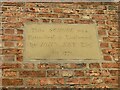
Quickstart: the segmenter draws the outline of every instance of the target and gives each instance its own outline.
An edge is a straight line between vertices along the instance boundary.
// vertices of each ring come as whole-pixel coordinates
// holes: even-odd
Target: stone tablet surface
[[[97,31],[96,26],[96,24],[50,24],[32,23],[28,23],[24,25],[25,34],[24,32],[25,38],[24,43],[25,47],[24,52],[24,60],[47,60],[45,59],[54,60],[65,59],[69,60],[84,59],[91,60],[89,59],[95,60],[93,59],[97,60],[102,58],[101,52],[99,47]]]

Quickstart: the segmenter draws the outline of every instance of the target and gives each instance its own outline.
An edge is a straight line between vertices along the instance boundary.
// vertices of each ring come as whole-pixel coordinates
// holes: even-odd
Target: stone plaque
[[[25,24],[24,28],[25,32],[25,40],[24,59],[27,60],[47,60],[45,59],[54,60],[66,59],[68,60],[85,59],[89,60],[92,59],[101,59],[102,56],[100,50],[99,46],[97,33],[96,24],[50,24],[32,23],[27,23],[29,24]]]

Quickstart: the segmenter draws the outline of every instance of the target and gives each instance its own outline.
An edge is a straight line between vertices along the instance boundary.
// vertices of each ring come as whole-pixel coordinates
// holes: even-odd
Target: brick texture
[[[118,9],[118,6],[120,6],[120,3],[111,2],[107,3],[103,2],[102,3],[98,2],[92,3],[93,2],[65,3],[40,3],[30,2],[32,3],[26,2],[27,3],[21,2],[3,2],[1,3],[0,3],[2,7],[2,12],[1,14],[0,12],[2,25],[0,29],[0,59],[2,60],[2,64],[0,68],[2,68],[2,86],[5,87],[9,87],[13,88],[18,87],[22,87],[24,88],[20,90],[26,90],[24,87],[52,88],[65,88],[65,90],[69,88],[118,88],[120,84],[119,83],[120,70],[117,69],[120,67],[119,59],[120,61],[119,52],[120,48],[119,35],[120,34],[118,22],[120,22],[119,16],[118,13],[120,13],[120,9]],[[77,63],[74,62],[70,63],[59,63],[61,62],[53,63],[54,62],[48,63],[40,63],[39,61],[35,62],[25,62],[23,59],[24,43],[24,30],[19,28],[24,27],[25,23],[29,22],[38,23],[36,22],[45,23],[58,23],[75,24],[79,23],[80,24],[87,24],[94,23],[93,21],[97,22],[97,26],[99,41],[100,49],[103,56],[103,60],[88,60],[90,61],[82,60],[81,62]],[[36,90],[38,89],[33,89]]]

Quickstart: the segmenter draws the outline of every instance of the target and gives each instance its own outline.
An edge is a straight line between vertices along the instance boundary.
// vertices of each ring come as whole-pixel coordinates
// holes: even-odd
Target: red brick
[[[69,24],[74,24],[76,22],[72,19],[67,19],[62,22]]]
[[[79,84],[79,78],[69,78],[66,80],[66,84],[70,84],[68,85],[75,84],[73,85],[78,84]]]
[[[102,63],[102,67],[105,68],[119,68],[119,66],[120,68],[119,63]]]
[[[34,69],[34,67],[35,67],[33,63],[26,63],[23,65],[24,69]]]
[[[52,19],[51,22],[54,23],[61,23],[63,21],[60,19]]]
[[[38,85],[38,79],[36,78],[30,78],[26,80],[26,85],[32,86],[37,85]]]
[[[117,49],[104,49],[102,50],[103,54],[110,54],[111,55],[118,54],[118,53]]]
[[[90,84],[91,82],[90,83],[90,78],[79,78],[79,83],[82,84]]]
[[[50,19],[42,19],[42,22],[47,23],[51,22],[50,21]]]
[[[120,70],[109,70],[110,74],[113,76],[119,76],[120,74]]]
[[[120,32],[114,31],[110,31],[108,32],[109,36],[119,36],[120,34]]]
[[[39,14],[36,16],[41,17],[45,17],[54,18],[58,18],[58,14]]]
[[[59,71],[57,70],[48,70],[47,73],[47,77],[58,77],[59,75]]]
[[[61,13],[57,16],[60,18],[69,18],[70,17],[69,14],[65,14]]]
[[[2,36],[3,41],[4,40],[9,40],[11,41],[18,40],[16,41],[23,40],[23,36],[17,36],[9,35],[6,35]]]
[[[3,26],[5,28],[19,28],[23,26],[23,23],[22,22],[19,22],[15,23],[4,23]]]
[[[46,64],[47,69],[60,69],[61,68],[60,64]]]
[[[118,84],[118,77],[106,77],[105,79],[104,77],[104,82],[107,84],[112,84],[110,83],[114,84]]]
[[[99,24],[103,24],[104,26],[105,22],[106,21],[97,21],[96,20],[97,24],[101,25]]]
[[[110,74],[108,70],[100,70],[100,76],[105,77],[111,76],[110,75]]]
[[[2,66],[3,69],[20,69],[21,68],[21,64],[17,63],[3,63]]]
[[[14,34],[14,29],[5,29],[4,32],[6,34]]]
[[[51,8],[40,8],[40,10],[36,9],[36,11],[39,11],[41,13],[51,13],[52,12]]]
[[[119,38],[117,37],[103,37],[103,41],[106,42],[118,42],[119,40]]]
[[[17,29],[17,34],[23,34],[23,30],[21,29]]]
[[[99,76],[100,76],[100,71],[98,70],[93,70],[95,69],[86,71],[86,76],[96,76],[94,77]]]
[[[81,20],[77,19],[79,20],[75,20],[75,23],[84,24],[90,24],[94,22],[91,20]]]
[[[74,72],[75,76],[84,76],[84,71],[80,70],[75,70]]]
[[[19,86],[23,85],[23,80],[21,79],[2,79],[2,85],[5,86]]]
[[[98,33],[100,35],[106,35],[106,31],[102,30],[99,30]]]
[[[2,73],[3,71],[3,76],[6,77],[15,77],[13,78],[17,77],[17,72],[12,70],[3,70]]]
[[[100,43],[100,47],[103,48],[108,48],[109,46],[109,44],[107,43]]]
[[[14,42],[9,42],[11,41],[7,42],[8,41],[4,42],[4,46],[7,47],[14,47]]]
[[[99,63],[90,63],[89,66],[91,68],[100,68],[100,67]]]
[[[15,54],[19,53],[17,49],[3,49],[3,54]]]
[[[106,20],[107,19],[105,15],[95,15],[91,17],[93,18],[91,19],[100,20]]]
[[[69,15],[69,17],[75,19],[79,19],[79,15]]]
[[[112,57],[108,55],[109,56],[104,56],[104,60],[109,61],[113,60],[112,59]]]
[[[46,69],[47,67],[45,63],[43,64],[38,64],[37,67],[39,69]]]
[[[54,11],[56,13],[62,13],[63,11],[63,10],[59,8],[55,8]]]
[[[111,47],[114,48],[120,48],[120,43],[111,43]]]
[[[20,62],[23,61],[23,56],[21,55],[16,55],[16,60]]]
[[[40,81],[40,85],[49,85],[54,84],[52,85],[60,84],[61,85],[65,83],[63,82],[65,82],[63,78],[41,78]]]
[[[20,77],[45,77],[46,76],[46,72],[42,70],[40,71],[20,71]]]
[[[103,83],[103,80],[100,78],[96,77],[92,80],[92,84],[98,84]]]
[[[4,55],[4,60],[7,61],[14,61],[15,59],[15,55]]]

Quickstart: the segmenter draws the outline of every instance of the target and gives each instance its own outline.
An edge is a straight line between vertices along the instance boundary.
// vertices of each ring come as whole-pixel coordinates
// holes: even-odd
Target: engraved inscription
[[[27,59],[64,59],[70,59],[68,60],[75,59],[101,59],[101,54],[99,49],[99,45],[98,43],[96,25],[94,24],[39,24],[33,23],[31,24],[26,24],[24,28],[25,30],[25,43],[24,58]]]

